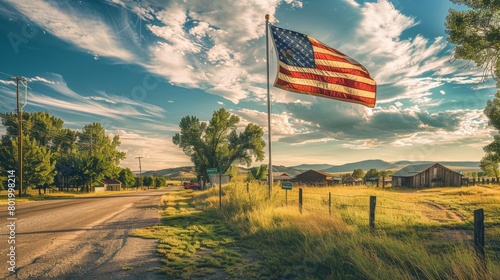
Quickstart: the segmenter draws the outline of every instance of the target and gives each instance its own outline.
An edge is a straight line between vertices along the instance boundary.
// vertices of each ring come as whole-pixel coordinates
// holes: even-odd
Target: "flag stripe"
[[[297,32],[276,27],[271,24],[271,32],[278,56],[278,72],[274,86],[289,91],[334,99],[361,104],[373,108],[376,101],[376,83],[371,77],[367,69],[354,59],[332,48],[309,36]]]
[[[350,57],[328,46],[324,44],[312,37],[308,36],[308,37],[310,41],[313,46],[324,50],[321,52],[329,52],[333,55],[340,57],[341,57],[352,63],[357,65],[362,66],[361,64]]]
[[[283,73],[279,72],[277,76],[277,79],[290,83],[303,85],[310,86],[327,90],[335,91],[347,94],[358,96],[369,97],[373,97],[373,92],[361,89],[354,88],[343,85],[333,84],[326,82],[311,79],[307,78],[301,78],[297,77],[289,76]]]
[[[335,67],[340,68],[357,70],[361,72],[365,71],[360,67],[349,63],[327,60],[321,59],[315,59],[316,65],[320,65],[330,67]]]
[[[294,78],[309,79],[323,82],[333,84],[341,84],[348,87],[372,92],[376,91],[376,85],[366,83],[347,78],[347,77],[332,76],[320,75],[312,73],[301,71],[291,71],[285,68],[280,64],[279,72],[283,74]]]
[[[359,70],[364,72],[364,73],[368,74],[368,71],[362,65],[355,63],[353,63],[353,60],[349,61],[345,57],[336,55],[329,51],[324,51],[326,50],[317,47],[313,47],[315,60],[316,59],[328,60],[342,62],[346,64],[349,64],[351,68],[359,69]]]
[[[375,81],[371,78],[360,75],[359,71],[351,69],[337,68],[318,66],[317,64],[316,68],[310,68],[291,66],[281,62],[279,62],[279,67],[283,67],[285,70],[293,72],[299,72],[308,73],[320,76],[336,77],[355,81],[371,85],[376,85]]]
[[[284,90],[289,91],[305,94],[345,101],[364,105],[373,109],[375,105],[375,97],[367,97],[352,95],[332,90],[329,90],[312,86],[292,83],[279,79],[275,82],[275,86]]]
[[[330,72],[336,72],[341,73],[348,74],[371,80],[371,82],[369,83],[376,84],[376,83],[370,76],[370,75],[356,69],[344,68],[335,67],[322,65],[316,65],[316,69],[318,70]]]

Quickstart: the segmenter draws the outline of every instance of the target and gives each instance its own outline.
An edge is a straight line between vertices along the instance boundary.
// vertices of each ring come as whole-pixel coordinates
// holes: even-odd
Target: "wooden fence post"
[[[331,216],[332,204],[331,196],[331,192],[329,192],[329,216]]]
[[[474,244],[478,253],[484,258],[485,257],[484,242],[484,213],[483,209],[476,209],[478,210],[474,210]]]
[[[302,215],[303,198],[302,189],[302,188],[299,188],[299,211]]]
[[[370,196],[370,207],[369,220],[369,224],[370,230],[372,234],[375,233],[375,214],[376,200],[376,196]]]

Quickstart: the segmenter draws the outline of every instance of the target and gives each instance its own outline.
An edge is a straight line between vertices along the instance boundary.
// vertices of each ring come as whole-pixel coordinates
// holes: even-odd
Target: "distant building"
[[[122,183],[119,181],[115,179],[102,179],[100,182],[101,184],[100,188],[103,188],[105,192],[106,191],[120,191]],[[96,187],[96,192],[99,192],[98,187]]]
[[[291,180],[293,177],[289,174],[285,172],[273,172],[273,180],[276,181],[284,181]]]
[[[304,184],[313,185],[331,185],[334,183],[333,178],[334,178],[332,174],[327,173],[323,171],[315,170],[308,170],[298,175],[294,178],[291,181]]]
[[[346,178],[345,177],[344,181],[346,185],[361,185],[363,182],[363,180],[358,178],[354,178],[353,176],[350,176]]]
[[[396,172],[392,176],[392,185],[394,186],[413,187],[411,188],[426,187],[451,186],[462,186],[462,176],[461,174],[438,163],[427,163],[425,164],[420,164],[410,165]]]

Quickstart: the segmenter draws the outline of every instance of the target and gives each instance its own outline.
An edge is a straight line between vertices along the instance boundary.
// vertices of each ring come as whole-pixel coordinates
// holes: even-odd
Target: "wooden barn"
[[[329,185],[333,184],[333,175],[322,171],[316,170],[309,170],[299,174],[294,178],[291,181],[304,184],[313,185]]]
[[[392,176],[392,186],[415,187],[415,188],[422,187],[429,187],[452,186],[462,186],[462,176],[461,174],[438,163],[427,163],[425,164],[420,164],[410,165],[396,172]]]
[[[348,176],[344,181],[346,185],[352,185],[350,186],[357,185],[361,185],[363,182],[363,180],[358,178],[354,178],[353,176]]]

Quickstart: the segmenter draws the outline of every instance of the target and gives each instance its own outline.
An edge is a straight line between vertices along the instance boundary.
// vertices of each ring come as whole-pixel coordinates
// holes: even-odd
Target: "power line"
[[[22,108],[20,104],[20,98],[19,83],[24,81],[25,83],[26,81],[25,87],[27,87],[27,82],[25,78],[17,76],[18,77],[12,77],[11,79],[16,81],[16,88],[17,104],[18,126],[18,163],[19,183],[18,181],[19,188],[19,192],[18,196],[22,198],[23,180],[23,164],[22,141]]]

